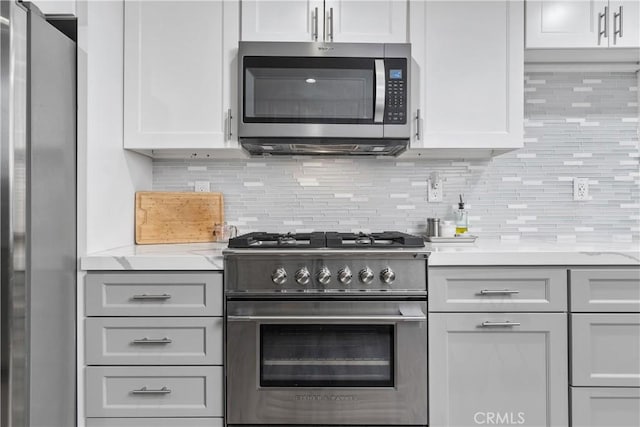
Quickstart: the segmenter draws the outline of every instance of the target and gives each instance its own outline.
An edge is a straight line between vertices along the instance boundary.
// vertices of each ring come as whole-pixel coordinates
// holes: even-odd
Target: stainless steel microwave
[[[239,42],[239,98],[240,112],[238,131],[241,145],[252,155],[312,154],[385,155],[397,155],[407,148],[410,137],[409,101],[411,52],[409,44],[273,42]]]

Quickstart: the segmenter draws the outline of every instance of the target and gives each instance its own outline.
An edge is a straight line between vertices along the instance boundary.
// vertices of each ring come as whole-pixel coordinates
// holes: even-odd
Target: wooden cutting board
[[[185,243],[214,241],[213,230],[215,224],[224,223],[224,210],[222,193],[168,192],[136,192],[135,230],[135,244]]]

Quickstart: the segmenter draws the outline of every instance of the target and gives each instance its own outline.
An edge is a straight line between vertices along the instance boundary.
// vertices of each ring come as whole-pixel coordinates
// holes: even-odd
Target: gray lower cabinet
[[[592,388],[581,388],[571,387],[572,423],[573,427],[640,427],[640,388],[606,388],[602,387]]]
[[[85,411],[86,427],[223,427],[223,277],[222,272],[131,272],[122,273],[106,272],[88,272],[85,281],[85,378]]]
[[[223,317],[197,317],[193,318],[165,317],[160,318],[140,317],[114,317],[108,318],[95,317],[86,319],[86,364],[91,365],[222,365]]]
[[[572,377],[571,382],[572,386],[640,387],[640,314],[598,314],[571,314],[572,346]]]
[[[86,372],[86,384],[87,398],[86,413],[87,417],[223,417],[223,376],[222,367],[216,366],[181,367],[139,367],[87,367]]]
[[[567,315],[563,313],[487,313],[433,313],[429,315],[430,425],[459,427],[492,424],[532,426],[568,426],[568,374]]]
[[[86,422],[86,427],[223,427],[223,418],[89,418]]]
[[[571,312],[640,312],[640,268],[630,268],[590,269],[571,269]]]
[[[430,312],[472,311],[481,312],[493,311],[512,312],[565,311],[567,306],[567,270],[562,268],[500,267],[483,267],[445,268],[435,267],[429,269],[428,280],[429,294],[428,303]]]

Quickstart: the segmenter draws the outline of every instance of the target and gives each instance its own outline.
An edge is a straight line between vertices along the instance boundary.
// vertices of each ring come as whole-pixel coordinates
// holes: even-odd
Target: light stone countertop
[[[598,243],[589,244],[579,243],[559,243],[532,241],[506,242],[479,239],[475,244],[433,244],[427,243],[424,249],[404,250],[408,252],[430,252],[429,266],[525,266],[530,265],[595,266],[605,265],[628,266],[640,266],[640,245],[636,243],[632,244]],[[223,270],[223,251],[227,244],[217,243],[195,243],[193,244],[135,245],[117,248],[92,254],[81,258],[81,270]]]

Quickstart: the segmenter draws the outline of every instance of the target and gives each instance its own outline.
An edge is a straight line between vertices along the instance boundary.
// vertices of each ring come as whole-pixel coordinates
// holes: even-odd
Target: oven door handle
[[[399,322],[426,322],[426,316],[405,316],[401,315],[389,316],[263,316],[249,315],[245,316],[227,315],[227,321],[243,321],[247,322],[266,321],[293,322],[316,321],[334,322],[335,323],[347,321],[366,321]]]
[[[374,123],[383,123],[386,98],[386,79],[385,64],[383,59],[374,59],[375,69],[375,100]]]

